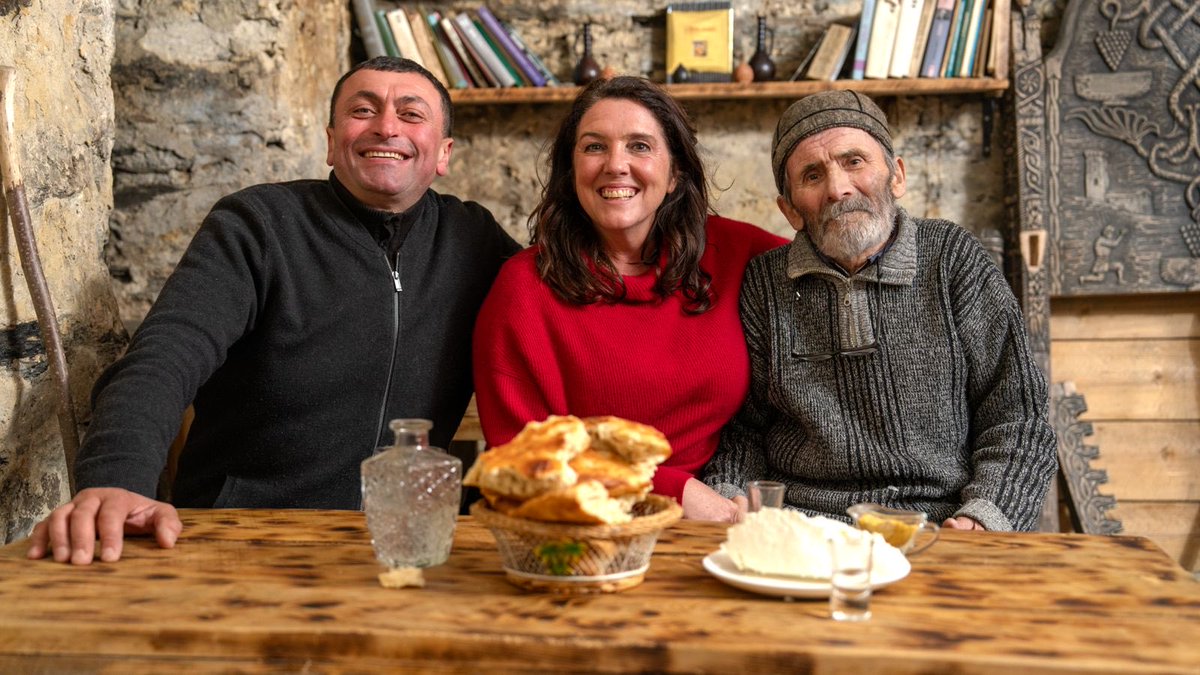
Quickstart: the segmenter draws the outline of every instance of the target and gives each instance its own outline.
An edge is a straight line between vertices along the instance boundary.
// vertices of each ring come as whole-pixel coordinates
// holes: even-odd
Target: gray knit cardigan
[[[935,523],[954,515],[970,516],[991,530],[1035,530],[1044,497],[1056,470],[1056,438],[1049,422],[1045,378],[1032,359],[1019,306],[999,269],[969,232],[945,220],[912,219],[901,209],[895,241],[877,262],[848,277],[819,260],[808,237],[799,233],[791,245],[761,255],[748,266],[742,290],[741,312],[752,365],[751,393],[740,412],[723,430],[720,447],[704,471],[704,480],[728,498],[743,493],[747,479],[781,480],[788,485],[786,504],[804,512],[847,520],[845,508],[862,501],[925,511]],[[877,343],[876,353],[813,361],[799,356],[853,349]]]

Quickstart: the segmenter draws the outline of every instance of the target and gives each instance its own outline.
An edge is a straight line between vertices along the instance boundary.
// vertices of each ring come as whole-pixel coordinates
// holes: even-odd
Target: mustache
[[[867,196],[858,195],[825,206],[821,211],[820,215],[823,222],[827,223],[848,213],[859,211],[871,213],[873,204]]]

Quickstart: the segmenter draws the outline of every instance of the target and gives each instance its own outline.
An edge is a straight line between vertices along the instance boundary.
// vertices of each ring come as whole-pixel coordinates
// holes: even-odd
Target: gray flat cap
[[[771,162],[776,183],[780,194],[784,194],[785,184],[785,170],[787,159],[800,141],[819,132],[836,127],[849,127],[861,129],[876,138],[890,155],[894,153],[886,115],[870,98],[857,92],[848,90],[831,90],[810,95],[792,104],[785,112],[779,121],[773,137]]]

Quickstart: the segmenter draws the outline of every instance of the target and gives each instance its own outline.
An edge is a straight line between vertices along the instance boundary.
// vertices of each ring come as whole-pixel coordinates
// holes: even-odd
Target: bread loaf
[[[497,495],[523,500],[545,492],[561,489],[574,484],[578,478],[569,464],[570,460],[590,447],[590,438],[581,420],[573,416],[552,416],[541,422],[531,422],[507,444],[489,450],[479,457],[463,479],[464,485],[473,485]]]
[[[650,492],[657,465],[670,456],[671,448],[665,436],[654,427],[611,416],[583,418],[553,415],[542,422],[530,422],[512,441],[482,453],[464,478],[464,484],[478,487],[493,509],[511,516],[543,521],[588,524],[616,524],[630,521],[633,506]]]

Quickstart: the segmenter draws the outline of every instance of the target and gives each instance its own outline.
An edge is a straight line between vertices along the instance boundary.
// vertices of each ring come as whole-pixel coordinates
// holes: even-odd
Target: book
[[[855,32],[853,27],[835,23],[829,26],[822,38],[815,54],[805,74],[805,79],[816,80],[836,80],[841,71],[852,45]]]
[[[469,73],[459,60],[448,40],[444,34],[441,25],[442,18],[439,12],[434,11],[427,13],[426,18],[438,57],[449,80],[454,88],[470,88],[474,86]]]
[[[367,58],[371,58],[388,55],[385,47],[375,18],[372,0],[353,0],[352,5],[355,19]]]
[[[993,9],[990,5],[985,11],[985,15],[979,36],[974,61],[974,65],[972,71],[972,77],[983,77],[985,72],[988,53],[990,49],[991,30],[993,18]]]
[[[868,52],[868,47],[873,19],[876,0],[863,0],[863,7],[860,17],[858,27],[852,67],[851,78],[857,80],[863,80]]]
[[[975,57],[978,47],[978,42],[985,14],[986,0],[973,0],[971,13],[964,18],[964,24],[965,36],[963,40],[959,55],[958,67],[955,71],[959,77],[972,77]]]
[[[926,0],[901,0],[901,4],[893,49],[888,70],[888,77],[905,78],[910,76],[909,68],[912,60],[912,55],[918,39],[917,32],[924,6]]]
[[[666,71],[669,79],[679,66],[683,66],[689,73],[691,82],[730,81],[733,68],[733,14],[731,2],[693,2],[669,4],[666,9]]]
[[[537,87],[545,86],[546,79],[529,60],[512,40],[508,33],[498,20],[486,6],[480,6],[477,13],[486,30],[497,44],[505,51],[511,61],[521,72],[530,85]]]
[[[887,79],[891,57],[895,40],[901,6],[901,0],[877,0],[871,31],[864,77],[874,79]]]
[[[457,15],[451,14],[449,18],[451,25],[451,29],[455,31],[459,39],[459,43],[464,47],[469,62],[473,63],[475,68],[473,72],[482,78],[481,87],[491,87],[496,88],[503,87],[495,72],[488,66],[479,47],[472,43],[460,22]]]
[[[1009,44],[1011,28],[1011,5],[1010,0],[997,0],[994,9],[993,27],[986,74],[1001,79],[1007,79],[1009,70]]]
[[[467,49],[476,59],[485,77],[497,87],[512,87],[517,85],[516,81],[489,46],[472,21],[469,15],[461,12],[453,16],[454,23]]]
[[[530,49],[516,31],[505,22],[501,22],[501,26],[506,32],[514,44],[541,74],[546,79],[546,86],[559,86],[561,83],[538,56],[535,52]]]
[[[440,19],[439,23],[440,33],[450,47],[461,66],[475,87],[486,87],[493,86],[478,67],[461,38],[450,16],[445,16]]]
[[[820,47],[823,40],[823,35],[822,39],[813,44],[806,56],[802,60],[789,79],[789,81],[797,81],[801,80],[803,75],[808,71],[808,69]]]
[[[437,54],[435,41],[431,33],[427,19],[423,14],[417,11],[407,12],[407,16],[416,45],[422,57],[423,64],[442,84],[449,89],[452,85]]]
[[[427,67],[417,47],[406,13],[401,9],[385,10],[385,16],[400,56],[413,61],[424,67]]]
[[[972,0],[957,0],[951,22],[942,63],[939,70],[941,77],[953,77],[956,71],[951,69],[960,46],[965,14],[969,14]]]
[[[931,30],[933,17],[937,7],[937,0],[925,0],[920,22],[917,28],[918,39],[914,48],[909,67],[909,77],[916,77],[920,75]]]
[[[400,56],[399,52],[387,20],[385,10],[375,10],[376,24],[386,52],[386,55],[394,57]]]
[[[955,6],[957,0],[936,0],[934,16],[930,28],[930,32],[920,72],[921,77],[935,78],[940,76],[942,63],[946,48]]]
[[[516,66],[510,57],[489,33],[481,21],[476,14],[472,14],[471,19],[479,33],[487,44],[487,45],[503,67],[515,81],[515,86],[528,86],[529,82]]]

